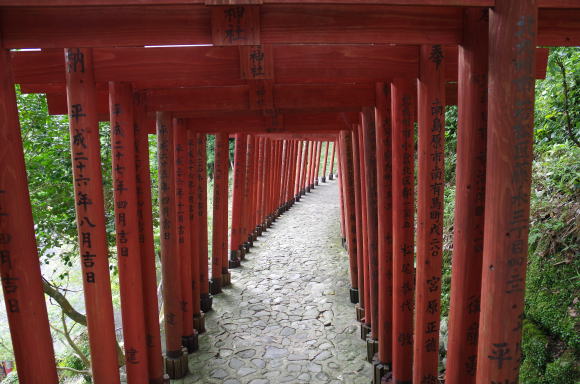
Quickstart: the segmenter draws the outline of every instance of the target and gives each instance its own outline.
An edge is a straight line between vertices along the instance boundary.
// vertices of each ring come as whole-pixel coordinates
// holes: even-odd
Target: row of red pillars
[[[374,364],[374,383],[439,383],[439,343],[443,249],[443,221],[445,173],[445,67],[447,59],[439,45],[420,46],[419,78],[415,79],[396,78],[389,83],[376,83],[376,106],[363,109],[352,131],[341,131],[338,145],[340,170],[343,241],[349,253],[351,278],[351,301],[356,304],[356,315],[361,324],[361,338],[367,342],[367,359]],[[455,215],[447,361],[444,377],[447,384],[482,383],[517,383],[521,357],[521,335],[527,243],[531,170],[534,86],[533,71],[537,10],[524,1],[514,6],[502,1],[491,10],[465,9],[464,39],[459,48],[459,93]]]

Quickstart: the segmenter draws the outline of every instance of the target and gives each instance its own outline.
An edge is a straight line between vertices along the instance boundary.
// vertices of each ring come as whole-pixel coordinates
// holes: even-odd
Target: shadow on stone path
[[[359,336],[360,328],[356,321],[354,308],[349,299],[348,258],[340,244],[338,184],[335,180],[317,187],[278,219],[266,233],[256,242],[240,268],[232,270],[232,285],[214,298],[214,310],[206,315],[207,332],[200,336],[200,351],[190,355],[189,366],[191,374],[184,379],[171,381],[176,384],[209,383],[240,384],[308,383],[369,383],[371,379],[371,366],[364,361],[365,345]]]

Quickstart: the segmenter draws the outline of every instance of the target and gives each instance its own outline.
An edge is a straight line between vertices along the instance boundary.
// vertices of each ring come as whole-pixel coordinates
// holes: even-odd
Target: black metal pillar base
[[[206,293],[202,293],[200,297],[200,304],[201,310],[205,313],[206,313],[212,310],[213,298],[212,294]],[[210,284],[210,288],[211,290],[211,286]]]
[[[326,178],[324,175],[321,179],[322,183],[326,183]]]
[[[245,260],[246,250],[245,243],[239,246],[238,252],[239,258],[241,261]]]
[[[229,263],[228,265],[230,269],[233,268],[237,268],[239,267],[241,263],[240,262],[241,258],[239,257],[238,250],[231,250],[230,253],[230,258]]]
[[[188,371],[188,353],[186,348],[181,349],[183,350],[177,351],[169,351],[165,357],[164,355],[164,360],[165,370],[170,379],[178,379],[182,378],[187,375]]]
[[[364,319],[365,312],[364,308],[360,307],[360,306],[358,303],[355,307],[356,315],[356,320],[360,322]]]
[[[367,360],[369,363],[373,363],[375,356],[378,352],[379,345],[378,344],[378,340],[370,338],[366,338],[367,356]]]
[[[245,242],[243,246],[244,246],[245,250],[245,254],[250,253],[250,249],[253,244],[253,241],[251,241],[251,237],[249,237],[249,241]]]
[[[328,179],[331,180],[333,180],[333,174],[329,174],[329,175]]]
[[[196,314],[194,314],[193,319],[193,325],[198,334],[201,334],[206,332],[205,323],[205,315],[203,312]]]
[[[375,360],[373,363],[373,380],[372,384],[380,384],[384,381],[391,378],[391,363],[383,363],[379,361]]]
[[[230,272],[226,270],[227,271],[222,271],[222,277],[221,279],[222,283],[222,287],[226,287],[231,285],[231,274]]]
[[[186,348],[188,353],[190,354],[198,350],[199,348],[198,336],[198,332],[194,329],[194,333],[190,335],[186,336],[182,336],[182,344],[184,348]]]
[[[316,179],[314,185],[317,186],[319,185],[319,181],[320,180]]]
[[[365,323],[363,318],[363,320],[361,323],[361,329],[360,336],[363,341],[366,341],[371,331],[371,327],[370,324]]]
[[[358,289],[354,288],[350,288],[350,299],[351,303],[356,304],[359,302],[359,293]]]
[[[215,279],[210,279],[209,284],[209,290],[211,295],[215,295],[221,293],[222,291],[222,283],[221,278],[213,278]]]

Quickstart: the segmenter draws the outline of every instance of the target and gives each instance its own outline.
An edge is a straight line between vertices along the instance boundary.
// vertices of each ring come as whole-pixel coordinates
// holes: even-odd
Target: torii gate
[[[580,4],[572,0],[378,0],[355,6],[338,0],[291,5],[283,0],[240,2],[164,0],[82,1],[0,1],[2,37],[2,147],[0,175],[0,237],[3,284],[19,372],[24,382],[57,382],[35,246],[13,87],[15,81],[31,92],[47,92],[51,112],[70,114],[78,223],[95,382],[118,382],[104,236],[102,192],[96,122],[111,118],[113,147],[119,154],[114,167],[118,255],[147,253],[140,268],[138,258],[121,266],[123,318],[137,325],[134,338],[126,332],[128,361],[136,366],[128,370],[129,382],[162,381],[157,321],[143,310],[143,301],[155,300],[152,243],[139,243],[139,235],[150,238],[145,149],[131,154],[132,141],[140,142],[152,125],[148,116],[155,113],[160,155],[161,222],[167,344],[166,367],[172,377],[181,377],[186,370],[182,346],[195,348],[189,334],[181,334],[187,318],[179,315],[179,299],[192,276],[183,275],[171,255],[183,251],[180,229],[186,214],[179,211],[186,170],[179,167],[189,161],[201,175],[200,156],[204,144],[199,131],[219,133],[216,189],[224,192],[224,145],[229,133],[251,134],[256,155],[245,158],[253,162],[254,186],[252,211],[246,211],[246,229],[273,220],[275,188],[285,156],[294,156],[285,174],[299,180],[287,183],[283,204],[311,186],[316,146],[299,147],[299,139],[286,139],[282,146],[271,140],[292,133],[327,135],[323,140],[338,139],[343,231],[350,253],[353,294],[372,358],[378,348],[375,382],[392,369],[394,382],[436,382],[441,260],[443,107],[456,100],[459,107],[457,190],[456,227],[447,382],[516,382],[519,361],[529,206],[534,78],[548,56],[535,45],[575,45],[580,41]],[[413,121],[419,124],[417,285],[414,299]],[[145,329],[158,339],[156,349],[138,364],[135,354],[145,349],[138,334]],[[141,48],[147,45],[210,44],[214,47],[168,48]],[[7,53],[11,48],[44,48],[41,53]],[[212,278],[227,280],[222,259]],[[187,192],[201,200],[203,188],[200,184]],[[224,242],[223,219],[213,228],[221,228],[220,241]],[[267,169],[264,161],[275,161],[278,166]],[[308,47],[294,44],[339,44]],[[138,223],[140,228],[124,228],[127,223]],[[142,289],[123,289],[134,282]],[[199,282],[204,282],[201,262]]]

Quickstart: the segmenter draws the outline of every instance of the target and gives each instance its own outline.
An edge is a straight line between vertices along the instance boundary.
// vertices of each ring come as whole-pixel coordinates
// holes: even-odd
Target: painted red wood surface
[[[195,326],[195,320],[200,318],[201,314],[200,266],[201,246],[200,242],[202,226],[207,227],[207,221],[203,224],[196,212],[199,208],[200,203],[198,194],[200,179],[200,173],[198,169],[197,158],[198,147],[197,134],[190,129],[187,129],[187,175],[188,179],[187,188],[190,228],[191,277],[191,282],[190,289],[192,293],[191,304],[191,310],[194,321],[194,328]],[[199,333],[204,330],[195,328]]]
[[[475,380],[480,307],[484,220],[486,147],[487,133],[488,39],[488,18],[481,15],[488,15],[488,10],[475,8],[465,11],[465,37],[459,48],[459,92],[457,148],[456,191],[450,309],[446,376],[446,384],[474,384]]]
[[[197,204],[194,214],[196,217],[195,219],[198,224],[198,229],[199,269],[200,273],[199,278],[200,291],[202,299],[209,299],[209,287],[208,248],[207,201],[207,138],[205,134],[201,133],[195,133],[195,140],[197,141],[195,159],[196,172],[197,183],[195,184],[197,188],[195,192]]]
[[[349,255],[349,260],[351,257],[350,253],[348,249],[347,233],[345,221],[347,216],[346,209],[345,198],[346,192],[345,194],[344,175],[345,171],[343,167],[341,162],[342,158],[342,149],[339,143],[338,157],[339,161],[338,174],[339,172],[338,186],[339,192],[340,226],[340,234],[343,245],[347,247],[347,251]],[[339,142],[340,144],[340,137]]]
[[[75,201],[79,246],[83,276],[83,283],[93,378],[95,382],[120,383],[117,363],[117,354],[110,281],[105,221],[103,189],[101,170],[100,139],[96,110],[94,74],[92,68],[92,53],[90,49],[75,49],[65,49],[66,64],[67,92],[69,107],[69,120]]]
[[[160,238],[163,287],[162,291],[163,297],[165,341],[167,358],[176,359],[182,356],[182,338],[183,322],[181,306],[181,281],[180,260],[178,256],[176,208],[174,141],[175,130],[173,128],[171,115],[163,112],[158,112],[156,124],[158,143],[159,187],[160,217]]]
[[[330,169],[329,174],[333,174],[334,166],[335,157],[335,153],[336,141],[332,142],[333,146],[330,162]]]
[[[527,260],[533,135],[534,78],[534,59],[538,22],[536,0],[497,0],[495,9],[490,11],[489,32],[489,91],[488,106],[487,169],[493,170],[486,175],[486,188],[482,288],[476,382],[517,382],[521,357],[521,337],[524,307],[524,291]]]
[[[246,166],[244,182],[244,203],[242,206],[243,227],[242,234],[242,240],[245,242],[250,240],[250,237],[253,230],[253,223],[251,219],[251,215],[253,211],[253,198],[252,200],[254,185],[254,176],[255,170],[254,165],[254,161],[256,146],[256,138],[252,135],[247,135]]]
[[[0,122],[0,273],[9,328],[20,381],[35,384],[56,384],[58,380],[55,364],[54,352],[43,290],[42,279],[34,230],[34,225],[27,181],[26,168],[9,52],[1,49],[0,56]]]
[[[368,255],[369,285],[369,294],[371,313],[370,321],[371,327],[371,331],[370,338],[374,340],[378,338],[379,305],[378,301],[379,289],[378,248],[378,216],[377,193],[377,167],[376,144],[376,131],[374,107],[365,107],[361,113],[362,127],[364,167],[364,173],[366,197],[367,238],[368,246],[367,251]]]
[[[112,168],[117,257],[119,276],[123,330],[124,349],[126,360],[127,379],[129,383],[138,383],[148,381],[149,376],[145,326],[143,285],[141,281],[142,277],[142,262],[139,237],[138,201],[137,196],[135,141],[133,101],[133,95],[131,85],[127,83],[110,83],[109,88],[110,92],[111,130]]]
[[[415,314],[415,326],[413,382],[438,380],[439,341],[440,311],[434,308],[440,308],[442,268],[443,230],[443,210],[445,174],[444,161],[445,96],[444,79],[444,72],[447,58],[440,45],[425,45],[420,47],[421,53],[420,65],[421,71],[418,83],[418,136],[417,239]]]
[[[181,290],[181,314],[183,321],[182,336],[184,339],[183,345],[190,349],[187,339],[193,337],[194,333],[193,325],[192,298],[193,293],[192,288],[192,266],[191,233],[189,190],[188,148],[187,129],[187,122],[181,119],[174,119],[173,124],[174,136],[175,190],[176,197],[175,202],[176,222],[177,256],[179,257]]]
[[[212,253],[212,280],[218,281],[223,284],[222,274],[227,273],[227,242],[228,186],[228,179],[229,147],[227,134],[220,133],[216,135],[215,142],[214,179],[213,204],[213,222]]]
[[[230,252],[236,253],[243,241],[242,224],[242,213],[244,202],[243,196],[244,192],[244,184],[245,180],[247,140],[247,135],[243,134],[237,134],[235,139],[234,160],[234,172],[232,204],[232,218],[230,242]]]
[[[365,283],[364,278],[364,271],[365,267],[363,254],[364,252],[364,247],[362,223],[361,187],[361,175],[358,139],[358,132],[354,130],[350,133],[352,145],[352,161],[354,181],[354,189],[355,205],[354,209],[355,213],[356,231],[357,266],[358,268],[358,292],[359,299],[358,304],[359,308],[364,309],[366,304],[364,292]],[[333,154],[334,156],[336,145],[336,141],[333,144]],[[332,168],[333,162],[331,162],[331,170],[330,174],[332,174]],[[344,144],[348,143],[347,139]]]
[[[392,122],[393,178],[392,192],[393,196],[393,344],[393,381],[407,384],[412,382],[412,361],[409,357],[413,354],[414,281],[414,157],[413,125],[416,120],[416,86],[414,81],[403,79],[396,79],[391,85]]]
[[[325,149],[324,161],[323,165],[322,176],[324,178],[326,178],[326,172],[328,161],[328,152],[330,144],[330,142],[326,142]]]
[[[137,201],[139,225],[139,236],[142,267],[142,276],[141,280],[143,295],[147,355],[149,374],[149,381],[153,384],[162,384],[164,371],[162,357],[157,288],[156,258],[154,246],[152,210],[150,173],[148,132],[147,125],[152,122],[146,120],[142,94],[134,94],[134,111],[135,147],[135,160],[137,191]]]
[[[377,183],[377,208],[379,213],[377,226],[378,236],[378,325],[379,361],[391,367],[392,359],[392,349],[393,277],[392,212],[392,134],[390,84],[384,83],[376,83],[376,100],[375,113],[376,135]]]
[[[369,243],[368,199],[367,192],[367,188],[366,173],[364,157],[365,155],[362,122],[358,126],[357,132],[358,156],[359,167],[360,171],[359,174],[361,181],[360,188],[361,214],[362,252],[363,260],[362,264],[363,270],[364,287],[363,292],[365,307],[365,314],[363,322],[366,326],[371,327],[373,304],[371,301],[370,293],[371,289],[370,274]]]

